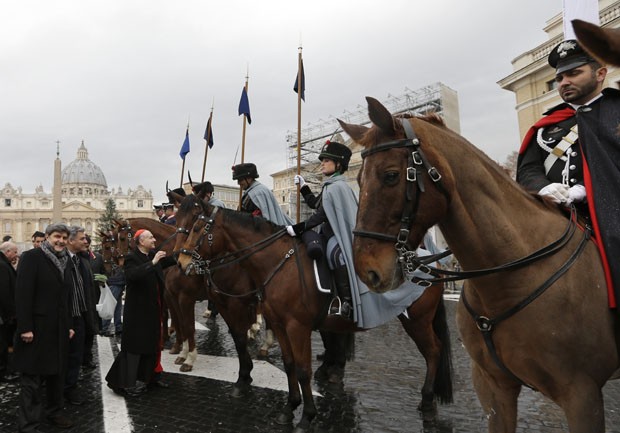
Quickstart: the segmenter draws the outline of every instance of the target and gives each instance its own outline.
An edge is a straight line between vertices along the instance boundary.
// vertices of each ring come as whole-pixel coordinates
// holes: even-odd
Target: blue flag
[[[186,159],[185,158],[186,154],[190,152],[190,145],[188,133],[188,127],[186,130],[186,135],[182,145],[182,147],[179,154],[182,160]]]
[[[303,58],[301,61],[301,99],[305,101],[305,77],[303,63]],[[296,77],[293,89],[296,93],[299,93],[299,82],[298,84],[299,77],[299,73],[297,77]]]
[[[238,113],[239,115],[244,114],[247,118],[249,124],[251,124],[251,119],[249,103],[248,97],[245,86],[242,91],[242,93],[239,105]]]
[[[207,125],[205,131],[204,138],[207,142],[209,148],[212,148],[214,144],[213,137],[213,131],[211,123],[211,117],[210,117],[207,123]]]

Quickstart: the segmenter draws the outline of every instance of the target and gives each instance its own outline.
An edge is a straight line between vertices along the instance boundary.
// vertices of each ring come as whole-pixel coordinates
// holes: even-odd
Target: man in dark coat
[[[126,284],[121,351],[116,358],[106,377],[107,385],[118,394],[134,396],[143,392],[147,389],[137,381],[163,387],[169,386],[160,380],[160,374],[163,370],[160,363],[161,351],[163,347],[163,337],[164,280],[162,268],[176,264],[172,257],[166,257],[165,251],[152,252],[155,248],[155,239],[150,231],[139,229],[134,236],[136,248],[127,255],[124,266]]]
[[[92,302],[91,306],[95,306],[100,297],[100,292],[99,283],[94,280],[95,274],[105,275],[104,261],[101,254],[91,249],[91,238],[87,233],[85,236],[87,247],[86,252],[79,253],[88,260],[93,278],[92,287]],[[82,367],[92,369],[96,367],[96,365],[93,361],[93,354],[94,338],[101,328],[102,322],[96,312],[96,305],[93,313],[93,319],[96,326],[88,327],[86,332],[82,363]]]
[[[603,88],[607,68],[600,64],[587,54],[575,40],[566,40],[557,45],[549,55],[548,62],[556,71],[556,80],[563,103],[550,109],[526,134],[518,156],[517,181],[527,189],[566,205],[573,203],[590,218],[605,270],[610,306],[615,308],[620,301],[620,265],[616,259],[620,254],[620,226],[617,219],[620,209],[620,196],[616,186],[620,184],[620,140],[618,134],[618,127],[620,123],[620,93],[617,89]]]
[[[96,310],[96,301],[94,297],[94,281],[88,256],[86,255],[88,246],[84,228],[72,225],[69,229],[70,233],[67,244],[67,249],[69,256],[69,265],[70,277],[67,282],[70,288],[69,295],[69,306],[72,319],[71,325],[75,333],[70,343],[66,377],[65,382],[65,398],[70,404],[79,405],[84,404],[84,398],[78,390],[78,378],[83,359],[87,335],[98,333],[98,316]]]
[[[18,256],[18,248],[13,242],[9,241],[0,244],[0,381],[12,381],[18,378],[16,375],[10,372],[9,363],[9,348],[13,343],[13,337],[16,329],[15,308],[15,291],[16,271],[12,264],[13,260]]]
[[[70,275],[67,271],[68,256],[65,247],[70,232],[65,224],[51,224],[46,229],[47,240],[41,244],[41,248],[34,248],[22,254],[17,273],[15,299],[17,323],[17,336],[14,348],[14,358],[16,370],[22,373],[18,415],[18,432],[35,432],[40,422],[44,411],[40,396],[40,392],[44,381],[47,395],[45,413],[48,421],[58,427],[67,428],[72,427],[72,422],[60,413],[63,407],[63,388],[66,368],[69,340],[74,333],[69,324],[68,294],[70,289],[66,282]]]

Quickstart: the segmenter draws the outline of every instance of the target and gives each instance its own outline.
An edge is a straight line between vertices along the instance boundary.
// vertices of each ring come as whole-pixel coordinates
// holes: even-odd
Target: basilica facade
[[[107,201],[112,198],[118,211],[124,218],[145,217],[153,217],[153,194],[141,185],[125,190],[121,187],[109,190],[105,175],[99,166],[89,160],[87,149],[82,141],[77,151],[77,158],[62,169],[58,154],[54,166],[54,186],[48,193],[41,184],[31,193],[27,193],[7,182],[0,191],[0,232],[2,236],[10,235],[22,250],[30,248],[30,238],[35,231],[43,231],[52,222],[63,222],[69,225],[83,226],[88,234],[94,234],[98,229],[97,221],[105,211]]]

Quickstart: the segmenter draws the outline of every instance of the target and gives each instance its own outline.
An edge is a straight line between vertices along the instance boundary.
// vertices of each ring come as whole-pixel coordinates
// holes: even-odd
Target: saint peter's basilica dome
[[[82,140],[81,146],[78,149],[77,154],[77,158],[66,166],[62,171],[61,178],[61,183],[63,187],[67,187],[81,185],[99,186],[103,190],[107,189],[107,183],[104,175],[100,167],[88,159],[88,152]]]

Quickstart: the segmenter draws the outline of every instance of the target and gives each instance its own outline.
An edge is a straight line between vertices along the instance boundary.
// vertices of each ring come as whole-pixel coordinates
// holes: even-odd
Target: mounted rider
[[[290,225],[292,222],[289,217],[284,214],[272,192],[264,185],[256,180],[259,176],[256,165],[252,163],[244,163],[233,166],[232,180],[236,180],[241,189],[243,190],[240,211],[251,213],[254,216],[260,216],[278,225]]]
[[[566,206],[572,203],[591,221],[594,232],[605,269],[611,307],[615,307],[620,300],[620,265],[616,265],[620,250],[620,234],[617,223],[617,217],[620,210],[620,195],[614,185],[620,185],[620,142],[617,129],[620,122],[620,90],[609,88],[602,89],[608,69],[585,52],[576,40],[566,40],[557,45],[549,55],[548,62],[555,70],[559,93],[564,102],[550,109],[527,133],[520,148],[517,170],[517,181],[526,188]]]

